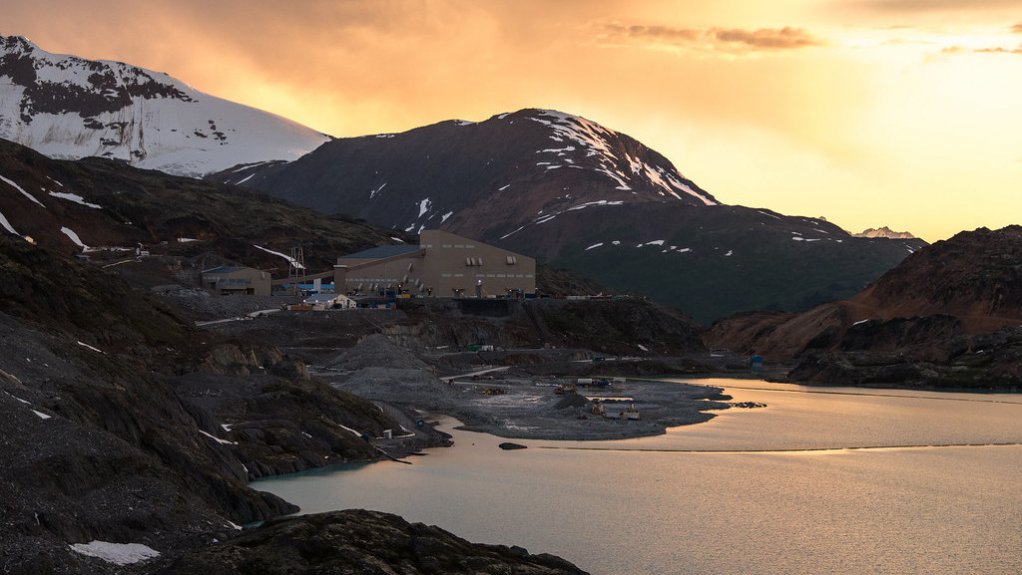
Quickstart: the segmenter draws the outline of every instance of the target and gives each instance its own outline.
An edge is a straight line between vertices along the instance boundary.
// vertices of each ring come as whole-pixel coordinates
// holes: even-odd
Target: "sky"
[[[47,51],[125,62],[169,74],[206,93],[271,111],[336,137],[400,131],[449,119],[482,120],[499,113],[537,106],[577,114],[631,136],[668,157],[683,174],[724,202],[826,219],[852,232],[884,225],[934,241],[977,227],[997,228],[1022,221],[1022,0],[290,0],[285,2],[262,0],[4,0],[0,34],[25,36]]]

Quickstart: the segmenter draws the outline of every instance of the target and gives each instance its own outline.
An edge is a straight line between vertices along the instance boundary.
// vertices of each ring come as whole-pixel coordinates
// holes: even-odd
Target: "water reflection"
[[[522,545],[532,551],[559,554],[596,573],[884,573],[1022,573],[1022,491],[1018,480],[1022,461],[1022,397],[829,389],[813,394],[796,388],[740,389],[751,382],[716,380],[702,383],[725,386],[736,401],[766,402],[768,408],[725,411],[708,423],[674,429],[659,437],[607,442],[520,441],[531,449],[508,452],[496,448],[503,439],[482,434],[455,431],[455,448],[433,450],[410,466],[384,463],[355,467],[347,471],[263,481],[255,485],[299,504],[305,512],[361,506],[398,513],[411,520],[437,524],[473,541]],[[998,448],[972,446],[1009,443]]]

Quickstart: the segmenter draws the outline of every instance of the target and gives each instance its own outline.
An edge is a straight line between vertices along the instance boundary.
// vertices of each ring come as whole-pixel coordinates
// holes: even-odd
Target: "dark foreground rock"
[[[408,522],[397,516],[380,512],[361,510],[347,510],[271,521],[259,528],[244,533],[224,543],[197,550],[180,557],[156,572],[160,575],[188,575],[199,573],[206,575],[230,575],[395,574],[510,574],[533,575],[586,573],[567,561],[548,554],[532,555],[522,548],[471,543],[437,527]]]

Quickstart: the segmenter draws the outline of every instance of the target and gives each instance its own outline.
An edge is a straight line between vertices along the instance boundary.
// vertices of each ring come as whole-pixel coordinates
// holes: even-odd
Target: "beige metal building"
[[[267,272],[245,267],[222,266],[202,271],[202,285],[220,295],[242,294],[247,295],[271,295],[271,275]]]
[[[349,293],[375,294],[385,291],[403,291],[415,295],[439,297],[522,297],[527,294],[534,294],[536,289],[535,259],[441,230],[426,230],[420,233],[420,245],[381,246],[339,258],[335,270],[335,289]]]

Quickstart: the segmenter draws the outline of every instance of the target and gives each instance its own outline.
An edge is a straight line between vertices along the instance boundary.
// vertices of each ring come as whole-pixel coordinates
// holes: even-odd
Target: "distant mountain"
[[[870,228],[858,233],[852,235],[856,237],[877,238],[900,239],[914,239],[916,236],[908,232],[899,232],[891,230],[888,226],[884,226],[880,228]]]
[[[628,136],[581,117],[550,110],[529,109],[495,116],[483,122],[447,121],[402,133],[333,140],[294,162],[241,167],[209,176],[213,180],[244,185],[328,213],[342,213],[408,232],[437,227],[544,259],[551,264],[585,274],[608,288],[640,292],[677,307],[705,322],[747,309],[799,309],[851,295],[924,244],[920,239],[897,242],[854,237],[821,219],[785,216],[768,210],[722,205],[709,193],[684,176],[666,158]]]
[[[981,229],[961,233],[920,250],[848,300],[825,304],[803,313],[749,313],[729,318],[714,325],[704,339],[708,346],[761,355],[776,361],[801,363],[791,377],[799,380],[832,383],[880,383],[999,388],[1022,385],[1022,327],[1022,226],[1011,226],[998,230]]]
[[[117,62],[84,60],[78,57],[48,53],[22,37],[0,37],[0,138],[13,140],[54,158],[72,159],[95,156],[126,161],[133,165],[180,175],[197,176],[239,164],[294,159],[327,141],[328,137],[286,119],[261,111],[204,94],[167,75]]]

